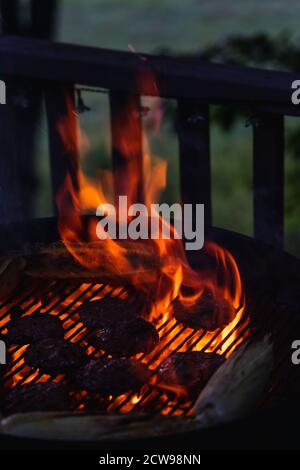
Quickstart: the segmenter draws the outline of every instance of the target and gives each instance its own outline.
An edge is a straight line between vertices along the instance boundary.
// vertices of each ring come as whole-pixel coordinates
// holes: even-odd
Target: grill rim
[[[267,249],[271,257],[278,256],[282,258],[287,265],[292,264],[300,274],[300,261],[293,256],[285,252],[276,250],[266,244],[253,239],[245,235],[222,229],[213,228],[207,230],[207,238],[220,244],[231,252],[238,261],[243,280],[244,278],[245,271],[235,250],[237,244],[245,253],[245,248],[249,248],[251,254],[251,250],[258,251],[257,255],[264,253]],[[56,218],[53,217],[36,220],[29,224],[22,225],[23,228],[27,228],[28,233],[32,233],[32,227],[34,226],[39,228],[39,232],[40,238],[45,244],[45,232],[49,234],[49,227],[55,228],[53,232],[50,231],[52,236],[55,231]],[[9,251],[6,250],[1,243],[1,235],[0,238],[0,250],[5,256],[12,255],[12,256],[27,255],[27,253],[32,253],[40,248],[35,240],[32,243],[27,243],[24,250],[24,241],[23,239],[19,249],[15,249],[15,244],[13,250]],[[14,224],[6,228],[11,236],[11,230],[15,230],[16,224]],[[281,407],[275,403],[270,405],[271,409],[275,410]],[[293,312],[293,316],[299,317],[298,312]],[[256,411],[250,416],[260,414]],[[191,258],[191,265],[195,264]],[[39,239],[39,237],[34,237],[34,240]],[[0,310],[1,312],[2,305],[0,305]],[[246,260],[244,264],[248,264]],[[9,299],[5,302],[8,303]]]

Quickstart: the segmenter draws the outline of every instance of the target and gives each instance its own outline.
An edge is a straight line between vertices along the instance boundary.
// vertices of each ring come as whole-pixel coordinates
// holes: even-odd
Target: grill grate
[[[174,352],[181,351],[201,350],[219,353],[228,357],[239,344],[251,333],[249,315],[240,315],[239,309],[236,323],[225,330],[219,329],[212,333],[203,330],[195,331],[183,326],[174,319],[161,314],[154,322],[160,337],[160,341],[157,347],[149,354],[140,354],[135,357],[151,370],[153,383],[144,386],[139,393],[129,392],[116,398],[110,397],[103,399],[100,395],[91,397],[87,392],[72,392],[74,410],[88,410],[124,413],[145,411],[173,415],[180,415],[187,414],[193,409],[193,402],[180,398],[173,393],[159,388],[155,385],[156,374],[161,363]],[[99,357],[105,355],[103,351],[96,349],[92,341],[93,332],[87,329],[80,321],[76,311],[79,305],[90,300],[103,298],[106,296],[126,298],[134,298],[135,302],[142,301],[128,289],[96,283],[52,282],[41,281],[28,285],[28,279],[24,279],[21,283],[18,295],[0,305],[0,333],[5,335],[10,318],[17,314],[19,307],[22,311],[22,315],[29,315],[35,312],[50,313],[59,317],[62,322],[65,334],[65,340],[77,343],[83,348],[90,357]],[[4,387],[13,387],[19,384],[50,381],[59,382],[66,380],[63,375],[54,376],[46,375],[40,370],[31,368],[25,364],[24,355],[27,346],[11,346],[8,350],[8,361],[7,369],[1,380]],[[274,373],[274,387],[280,377],[280,371],[283,365],[279,363]],[[278,326],[277,331],[279,338],[283,343],[282,330]],[[265,308],[265,317],[268,318],[268,310]],[[284,353],[282,357],[284,364],[286,359]]]

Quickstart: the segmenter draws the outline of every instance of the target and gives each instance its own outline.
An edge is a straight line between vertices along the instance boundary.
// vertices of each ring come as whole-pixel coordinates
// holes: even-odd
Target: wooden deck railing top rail
[[[291,103],[291,83],[300,77],[291,73],[203,62],[194,58],[177,58],[103,49],[99,48],[58,43],[23,37],[5,36],[0,39],[0,74],[4,76],[18,76],[70,83],[77,83],[144,95],[159,95],[168,98],[187,98],[203,100],[211,104],[249,104],[261,108],[266,111],[276,111],[286,115],[300,115],[300,108]],[[144,73],[152,73],[156,80],[137,80],[137,76]]]

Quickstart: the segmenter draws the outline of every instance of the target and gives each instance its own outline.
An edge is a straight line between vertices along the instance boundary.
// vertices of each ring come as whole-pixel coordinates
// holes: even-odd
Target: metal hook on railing
[[[83,98],[82,97],[81,90],[79,89],[77,89],[77,104],[76,109],[79,114],[81,114],[87,111],[90,111],[91,109],[91,108],[87,106],[84,102]]]
[[[263,122],[261,117],[257,115],[252,115],[247,119],[245,123],[245,127],[251,127],[256,128],[260,126]]]
[[[187,121],[189,124],[196,125],[200,123],[201,123],[206,120],[206,116],[200,113],[195,113],[188,117]]]

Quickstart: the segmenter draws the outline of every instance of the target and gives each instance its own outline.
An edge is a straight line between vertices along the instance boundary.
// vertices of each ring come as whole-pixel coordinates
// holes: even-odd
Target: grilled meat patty
[[[206,353],[198,351],[191,351],[189,352],[177,352],[173,354],[161,364],[158,373],[158,384],[162,384],[166,386],[174,387],[178,387],[183,394],[192,395],[198,394],[213,374],[224,361],[223,357],[214,353]]]
[[[10,344],[15,344],[22,345],[48,338],[53,338],[62,339],[64,335],[64,331],[62,327],[62,324],[58,317],[48,314],[43,314],[39,313],[11,320],[8,326],[8,332],[5,336],[6,341]]]
[[[146,366],[135,360],[113,359],[107,359],[101,358],[99,359],[91,360],[85,365],[78,370],[75,376],[75,382],[79,388],[92,392],[100,393],[104,396],[108,396],[110,395],[117,396],[131,390],[135,391],[139,390],[142,386],[150,381],[150,373]]]
[[[192,304],[186,305],[177,300],[174,301],[173,306],[174,316],[178,322],[182,323],[186,326],[193,329],[200,329],[202,328],[211,331],[228,324],[234,319],[236,313],[235,309],[228,301],[221,297],[214,296],[210,290],[206,289],[201,297]]]
[[[73,369],[81,366],[88,358],[80,347],[69,342],[58,339],[47,338],[49,339],[44,339],[36,343],[31,344],[25,353],[25,362],[32,367],[38,368],[43,372],[50,374],[68,373]]]
[[[21,385],[18,385],[8,391],[5,395],[3,401],[3,411],[5,415],[19,413],[43,411],[64,411],[70,409],[70,400],[66,389],[62,384],[50,383],[37,383]]]
[[[132,316],[127,318],[119,323],[96,331],[96,337],[99,343],[99,346],[109,354],[116,357],[130,357],[140,353],[150,353],[158,343],[159,337],[155,327],[149,322],[139,317]]]
[[[84,303],[77,309],[81,322],[88,327],[93,328],[104,328],[116,325],[127,318],[134,315],[138,315],[138,310],[134,304],[119,298],[106,297],[102,299]]]

